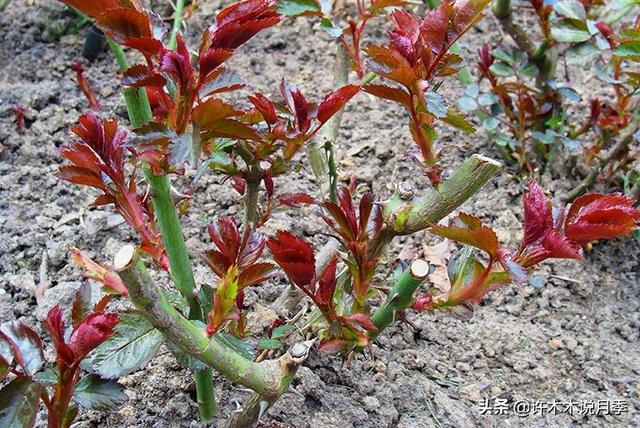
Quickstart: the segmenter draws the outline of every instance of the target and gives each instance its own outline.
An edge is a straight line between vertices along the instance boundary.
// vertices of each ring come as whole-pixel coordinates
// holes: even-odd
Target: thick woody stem
[[[276,399],[268,400],[256,393],[251,395],[243,404],[241,408],[233,412],[227,420],[218,425],[218,428],[243,428],[253,426],[271,406],[275,403]],[[308,356],[310,350],[315,340],[310,340],[302,343],[298,343],[291,347],[288,353],[290,355],[292,364],[297,368]],[[293,371],[288,381],[289,384],[295,372]]]
[[[386,202],[383,212],[386,224],[379,238],[372,246],[372,254],[378,256],[383,253],[385,247],[395,236],[412,234],[425,229],[438,222],[456,209],[484,186],[502,167],[500,163],[492,159],[480,155],[474,154],[462,164],[456,172],[449,178],[441,183],[435,190],[431,190],[428,194],[418,198],[401,194],[407,190],[400,189]]]
[[[209,338],[202,329],[179,313],[169,302],[158,288],[153,283],[142,260],[133,246],[128,245],[122,248],[115,257],[114,268],[127,288],[132,302],[167,339],[188,354],[221,373],[229,379],[255,391],[267,402],[273,402],[286,391],[297,368],[304,360],[289,351],[276,360],[268,360],[258,363],[249,360],[219,341],[215,336]]]

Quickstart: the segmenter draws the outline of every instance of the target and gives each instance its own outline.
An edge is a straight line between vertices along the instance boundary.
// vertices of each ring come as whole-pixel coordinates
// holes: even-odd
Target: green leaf
[[[463,96],[456,101],[456,104],[460,110],[460,111],[464,112],[468,112],[473,111],[478,107],[477,103],[475,99],[468,96]]]
[[[590,43],[583,43],[578,45],[572,46],[567,50],[567,63],[571,65],[580,66],[587,65],[593,63],[600,54],[600,49]]]
[[[579,20],[584,21],[586,18],[586,12],[584,6],[580,2],[573,0],[566,0],[557,2],[553,6],[553,10],[559,15],[567,18]]]
[[[424,94],[427,110],[437,118],[443,118],[447,115],[448,109],[445,102],[444,97],[437,93],[432,91],[428,91]]]
[[[446,123],[462,131],[467,133],[471,133],[475,132],[475,129],[471,123],[467,121],[465,117],[459,112],[455,108],[450,108],[446,117],[441,120]]]
[[[287,336],[297,329],[294,325],[283,325],[274,329],[271,335],[272,340],[273,339],[278,339]]]
[[[171,352],[175,357],[177,361],[181,366],[189,369],[193,371],[205,369],[209,367],[196,358],[183,351],[178,347],[170,342],[166,342],[167,346]]]
[[[10,344],[17,362],[22,368],[26,375],[32,376],[41,369],[44,363],[44,357],[42,349],[42,342],[38,334],[29,327],[17,321],[10,321],[0,325],[0,334],[1,342],[5,341]],[[12,360],[7,358],[3,355],[9,364]],[[0,345],[4,350],[7,345]]]
[[[286,16],[295,16],[302,15],[306,13],[316,13],[320,12],[319,5],[313,0],[280,0],[277,4],[277,8],[278,12]]]
[[[514,65],[515,63],[515,59],[511,53],[504,50],[499,49],[495,49],[490,52],[493,57],[509,65]]]
[[[87,375],[81,379],[75,387],[73,395],[74,400],[81,406],[88,410],[103,411],[107,411],[116,409],[126,402],[128,398],[124,391],[124,387],[116,382],[111,380],[102,379],[94,375]]]
[[[486,131],[490,131],[495,130],[498,126],[498,122],[496,118],[492,116],[489,116],[482,121],[482,125],[483,127]]]
[[[240,340],[236,337],[226,333],[219,333],[211,339],[213,340],[217,340],[236,351],[242,356],[247,359],[252,360],[256,355],[255,351],[252,346],[248,342]]]
[[[0,381],[2,381],[10,371],[10,366],[8,362],[2,357],[0,355]]]
[[[0,392],[0,427],[5,428],[32,428],[35,424],[35,420],[39,406],[39,397],[41,392],[42,386],[37,383],[32,381],[25,377],[19,376],[4,387]]]
[[[279,340],[275,339],[261,339],[258,343],[258,348],[263,349],[279,349],[282,345],[282,344]]]
[[[117,378],[126,375],[142,368],[150,361],[157,352],[163,340],[162,334],[152,326],[150,322],[142,315],[137,313],[125,313],[120,316],[120,321],[115,330],[114,335],[90,354],[90,360],[94,371],[102,377],[109,379]]]
[[[328,18],[324,18],[323,20],[322,18],[320,25],[322,29],[323,30],[330,35],[335,38],[342,36],[343,32],[341,28],[334,26],[333,22],[329,19]]]
[[[640,40],[630,41],[623,42],[614,50],[614,55],[622,57],[629,59],[638,60],[640,59]]]
[[[563,42],[574,43],[587,41],[592,37],[585,25],[579,25],[574,21],[564,21],[553,27],[552,26],[551,33],[555,40],[559,42]]]
[[[490,66],[489,70],[490,70],[493,75],[500,77],[509,77],[514,75],[514,71],[512,67],[511,67],[507,64],[503,62],[496,62]]]

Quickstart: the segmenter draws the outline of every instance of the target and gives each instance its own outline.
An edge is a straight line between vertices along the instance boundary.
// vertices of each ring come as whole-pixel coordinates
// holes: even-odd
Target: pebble
[[[557,339],[552,339],[548,341],[548,344],[549,348],[555,351],[556,350],[562,349],[564,346],[563,342],[561,340]]]
[[[458,362],[456,365],[456,369],[462,372],[467,372],[471,371],[472,367],[467,363],[463,362]]]

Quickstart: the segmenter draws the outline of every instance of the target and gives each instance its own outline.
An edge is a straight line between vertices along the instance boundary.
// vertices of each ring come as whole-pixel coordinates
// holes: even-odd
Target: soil
[[[540,288],[511,286],[492,293],[468,321],[441,314],[410,314],[414,328],[399,324],[388,329],[365,355],[358,355],[347,365],[339,358],[314,353],[298,372],[292,388],[260,421],[263,427],[568,427],[640,427],[640,326],[639,243],[631,238],[597,243],[582,263],[567,262],[547,263],[540,272],[545,284]],[[16,319],[39,328],[43,316],[54,303],[69,301],[82,280],[81,271],[69,262],[69,246],[77,246],[101,261],[108,261],[121,244],[136,238],[108,208],[88,209],[95,192],[60,181],[53,175],[62,160],[56,150],[70,139],[69,129],[88,107],[68,67],[80,54],[86,28],[75,34],[59,34],[58,29],[74,17],[54,0],[10,3],[0,17],[0,232],[0,322]],[[419,192],[428,186],[404,155],[410,144],[404,113],[397,108],[365,94],[347,106],[340,136],[340,169],[344,183],[353,175],[384,199],[401,180],[411,179]],[[250,90],[274,94],[282,76],[301,86],[307,97],[316,99],[330,89],[333,43],[313,19],[296,19],[261,34],[245,46],[231,64],[251,83]],[[130,399],[120,411],[111,413],[81,412],[76,427],[201,427],[193,398],[195,387],[189,372],[179,366],[169,351],[164,349],[146,368],[121,380]],[[520,238],[522,181],[514,171],[504,170],[462,208],[494,226],[505,245],[516,246]],[[209,174],[199,183],[193,207],[183,220],[190,250],[195,254],[208,244],[204,225],[211,219],[238,212],[238,196],[226,185],[218,185],[219,178]],[[627,409],[620,415],[554,414],[519,416],[510,411],[503,415],[481,414],[485,398],[549,402],[587,402],[622,400]],[[107,51],[86,68],[105,115],[127,120],[114,60]],[[440,139],[447,147],[443,163],[448,172],[473,152],[498,157],[481,132],[468,136],[443,126]],[[321,224],[310,210],[278,212],[265,228],[265,234],[283,228],[308,237],[320,246],[324,241]],[[216,385],[221,417],[229,414],[249,394],[220,377]],[[221,3],[205,1],[188,21],[187,38],[193,46]],[[497,30],[490,17],[465,37],[461,46],[470,60],[480,42],[496,40]],[[277,179],[278,190],[316,192],[317,185],[305,164],[291,179]],[[274,300],[286,284],[282,281],[251,290],[246,299],[256,310]],[[557,203],[577,181],[565,171],[542,177]],[[434,241],[424,233],[395,242],[390,254],[417,250]],[[18,101],[29,109],[28,130],[19,134],[9,107]],[[453,101],[463,88],[452,79],[443,86],[443,93]],[[199,261],[195,271],[199,283],[212,282],[211,273]],[[34,292],[40,281],[49,281],[43,303],[37,307]],[[386,29],[375,24],[366,39],[383,39]],[[37,424],[46,424],[42,411]]]

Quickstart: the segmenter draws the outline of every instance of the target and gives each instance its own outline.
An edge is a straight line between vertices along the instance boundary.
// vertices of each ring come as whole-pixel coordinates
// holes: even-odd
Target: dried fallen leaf
[[[434,297],[434,300],[439,300],[446,297],[452,287],[448,276],[447,263],[452,254],[452,250],[456,247],[454,242],[446,239],[441,242],[433,246],[423,245],[423,257],[429,264],[435,268],[431,274],[429,274],[429,280],[433,286],[441,292],[441,294]]]

